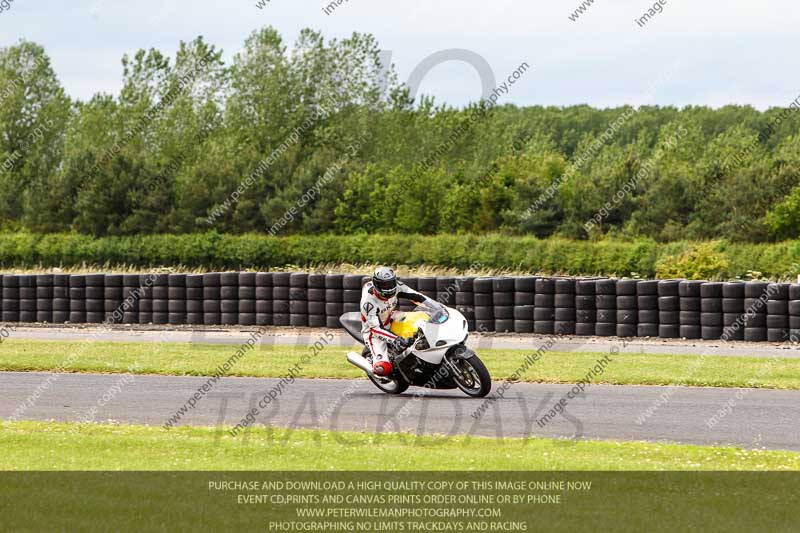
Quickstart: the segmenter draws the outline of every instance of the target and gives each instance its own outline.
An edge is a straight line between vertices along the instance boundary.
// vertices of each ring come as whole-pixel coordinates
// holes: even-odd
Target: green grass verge
[[[229,437],[224,428],[182,427],[171,430],[150,426],[75,424],[25,421],[1,424],[0,439],[0,470],[377,470],[383,467],[364,459],[379,446],[383,456],[392,458],[392,468],[398,470],[800,470],[800,453],[784,451],[746,450],[736,448],[636,442],[594,441],[571,441],[539,438],[519,439],[498,439],[483,437],[440,437],[390,433],[384,434],[267,428],[254,428],[247,437]]]
[[[171,343],[138,343],[12,340],[4,341],[0,349],[0,371],[49,371],[55,369],[72,372],[161,374],[168,375],[209,375],[237,351],[238,345],[218,345]],[[593,382],[624,385],[674,385],[800,389],[800,359],[715,356],[628,354],[616,354],[602,375]],[[278,377],[286,375],[288,369],[299,363],[301,355],[314,354],[309,346],[264,345],[248,352],[234,365],[229,376]],[[566,383],[575,382],[586,374],[604,354],[581,352],[547,352],[519,379],[529,382]],[[299,376],[309,378],[360,378],[363,373],[345,361],[346,347],[327,346],[314,355],[302,368]],[[513,374],[533,350],[487,349],[479,352],[495,380],[504,380]]]

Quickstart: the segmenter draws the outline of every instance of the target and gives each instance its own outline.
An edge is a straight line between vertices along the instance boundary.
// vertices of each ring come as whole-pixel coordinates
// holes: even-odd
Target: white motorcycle
[[[486,367],[474,351],[465,345],[469,333],[467,321],[459,311],[429,300],[409,312],[396,312],[390,329],[394,334],[407,340],[408,347],[398,353],[390,350],[389,357],[393,366],[392,373],[387,376],[377,376],[372,372],[373,363],[370,351],[365,347],[361,355],[355,352],[348,352],[347,361],[364,371],[372,382],[382,391],[391,394],[400,394],[410,386],[440,389],[451,389],[458,388],[471,397],[484,397],[491,391],[491,377]],[[341,324],[350,335],[363,345],[364,341],[361,334],[361,317],[359,312],[344,313],[340,318]]]

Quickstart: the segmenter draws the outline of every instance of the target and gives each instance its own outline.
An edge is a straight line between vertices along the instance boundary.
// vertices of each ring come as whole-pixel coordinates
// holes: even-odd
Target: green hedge
[[[656,273],[656,265],[675,260],[695,248],[698,243],[682,242],[663,244],[649,240],[631,241],[606,240],[598,242],[576,241],[556,238],[514,237],[496,234],[483,236],[467,235],[418,236],[414,235],[330,235],[273,237],[253,234],[239,235],[221,235],[216,233],[95,238],[76,234],[52,234],[0,233],[0,266],[7,269],[13,267],[103,265],[127,265],[135,267],[183,266],[191,268],[220,269],[262,269],[330,263],[374,263],[445,266],[460,269],[503,269],[554,274],[587,275],[605,275],[653,277]],[[781,278],[795,277],[800,269],[800,240],[771,244],[734,244],[719,242],[713,244],[715,252],[723,258],[724,270],[718,273],[718,278],[737,278],[746,276],[749,271],[758,271],[766,277]]]

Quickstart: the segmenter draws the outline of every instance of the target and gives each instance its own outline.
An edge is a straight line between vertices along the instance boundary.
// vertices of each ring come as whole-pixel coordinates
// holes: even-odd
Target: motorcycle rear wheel
[[[383,392],[389,394],[398,395],[406,391],[410,385],[403,380],[395,378],[393,379],[387,379],[381,378],[368,374],[370,381]],[[367,348],[362,351],[362,356],[366,358],[371,364],[372,360],[371,354]]]
[[[384,393],[397,395],[406,391],[409,386],[406,382],[398,379],[383,379],[368,375],[369,379]]]

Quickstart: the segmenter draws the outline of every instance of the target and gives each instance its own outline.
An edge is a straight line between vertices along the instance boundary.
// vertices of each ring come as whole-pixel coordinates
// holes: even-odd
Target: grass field
[[[800,453],[784,451],[746,450],[735,448],[635,442],[571,441],[537,438],[500,440],[482,437],[450,437],[254,428],[247,439],[229,437],[223,428],[183,427],[170,430],[147,426],[77,424],[38,422],[0,423],[0,470],[379,470],[384,467],[364,459],[379,446],[384,457],[390,457],[394,470],[770,470],[800,470]]]
[[[56,369],[69,372],[124,373],[179,375],[208,375],[235,353],[239,346],[169,343],[139,343],[11,340],[3,341],[0,347],[0,371],[48,371]],[[749,357],[672,355],[617,354],[596,383],[646,385],[674,385],[800,389],[800,359],[774,359]],[[520,379],[530,382],[565,383],[576,382],[605,354],[580,352],[546,352]],[[310,347],[264,345],[248,352],[232,369],[229,376],[281,377],[305,354],[313,353]],[[328,346],[312,357],[309,363],[303,366],[300,378],[358,378],[364,375],[345,361],[346,347]],[[487,349],[479,352],[495,380],[503,380],[513,374],[533,350]]]

